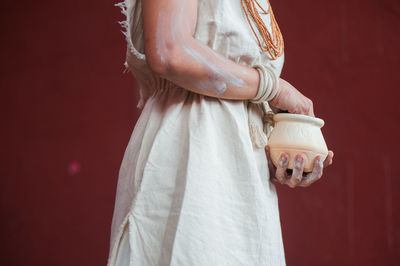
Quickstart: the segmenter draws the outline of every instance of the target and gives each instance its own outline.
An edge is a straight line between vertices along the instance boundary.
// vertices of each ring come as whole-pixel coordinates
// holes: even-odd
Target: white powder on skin
[[[165,56],[164,58],[166,44],[165,41],[165,39],[161,38],[160,39],[161,34],[160,29],[162,28],[158,26],[156,32],[156,46],[158,55],[159,55],[162,62],[165,63]],[[158,19],[158,21],[163,20],[159,17],[163,15],[164,14],[159,14]]]
[[[244,81],[225,69],[214,64],[209,58],[217,57],[221,61],[225,62],[229,61],[224,57],[215,52],[211,52],[206,49],[198,50],[189,43],[179,30],[183,24],[189,27],[187,23],[185,24],[183,19],[184,5],[185,1],[181,1],[179,13],[170,23],[170,36],[172,37],[172,41],[179,43],[182,48],[182,51],[188,56],[192,58],[209,72],[208,79],[197,82],[196,87],[202,90],[214,90],[219,96],[226,91],[228,85],[235,87],[247,88],[247,87]],[[164,62],[168,56],[167,44],[168,40],[164,36],[169,34],[163,34],[163,29],[165,29],[167,24],[167,17],[165,12],[160,12],[158,17],[156,35],[156,48],[161,61]]]
[[[201,81],[197,83],[197,88],[203,90],[210,90],[215,89],[216,93],[220,95],[221,94],[227,89],[226,83],[222,82],[214,81],[207,80],[209,81]]]
[[[300,169],[302,165],[301,160],[302,159],[296,159],[295,163],[295,167],[299,169]]]

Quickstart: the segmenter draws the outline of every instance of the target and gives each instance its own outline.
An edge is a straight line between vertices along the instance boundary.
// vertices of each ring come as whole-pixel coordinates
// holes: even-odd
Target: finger
[[[313,107],[313,102],[309,99],[307,99],[308,113],[309,116],[315,117]]]
[[[316,117],[315,116],[312,106],[309,111],[309,114],[308,115],[312,117]]]
[[[289,157],[287,154],[283,153],[282,153],[279,160],[278,165],[275,176],[281,183],[281,184],[285,184],[287,180],[287,175],[286,171],[288,166],[289,161]]]
[[[326,167],[332,164],[333,160],[334,153],[332,152],[334,151],[328,151],[328,154],[325,160],[324,161],[324,167]]]
[[[304,159],[301,155],[297,155],[295,158],[293,172],[290,178],[287,183],[289,187],[293,188],[300,184],[303,178],[304,163]]]
[[[320,179],[323,173],[323,163],[319,156],[317,156],[314,161],[314,164],[312,172],[306,175],[303,179],[299,186],[306,187],[310,185],[319,179]]]
[[[271,179],[270,177],[271,181],[278,183],[280,183],[280,181],[275,177],[271,177]]]

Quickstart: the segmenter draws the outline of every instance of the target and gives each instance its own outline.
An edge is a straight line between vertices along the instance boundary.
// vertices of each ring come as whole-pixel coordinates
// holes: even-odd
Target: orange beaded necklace
[[[261,51],[265,52],[266,51],[269,53],[273,60],[277,59],[283,53],[284,49],[284,43],[283,38],[278,25],[275,19],[269,0],[267,0],[269,6],[268,11],[265,11],[258,2],[257,0],[241,0],[242,6],[249,24],[257,40],[260,47]],[[257,10],[256,5],[266,14],[270,14],[271,25],[272,31],[272,36],[261,18],[259,13]],[[249,18],[249,13],[256,24],[265,46],[262,44]]]

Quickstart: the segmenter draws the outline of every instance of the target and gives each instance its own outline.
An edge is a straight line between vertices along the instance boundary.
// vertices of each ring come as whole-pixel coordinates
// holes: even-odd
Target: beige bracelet
[[[260,80],[257,94],[254,98],[250,100],[252,103],[256,103],[256,104],[264,102],[267,102],[274,98],[278,90],[279,82],[279,80],[272,69],[263,65],[255,65],[254,68],[259,72]]]

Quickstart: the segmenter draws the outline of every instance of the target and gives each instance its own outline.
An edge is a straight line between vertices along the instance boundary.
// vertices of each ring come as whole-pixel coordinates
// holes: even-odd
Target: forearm
[[[197,0],[151,0],[143,2],[143,17],[146,60],[151,69],[157,74],[188,90],[198,93],[214,97],[229,99],[251,99],[257,94],[259,81],[258,71],[250,67],[238,64],[219,54],[209,47],[197,40],[193,36],[196,28],[197,14]]]
[[[159,75],[188,90],[201,94],[213,97],[228,99],[245,100],[254,98],[257,93],[259,80],[259,75],[256,69],[236,63],[221,55],[199,41],[192,38],[187,38],[187,40],[181,42],[168,51],[168,57],[160,69],[155,69]]]

